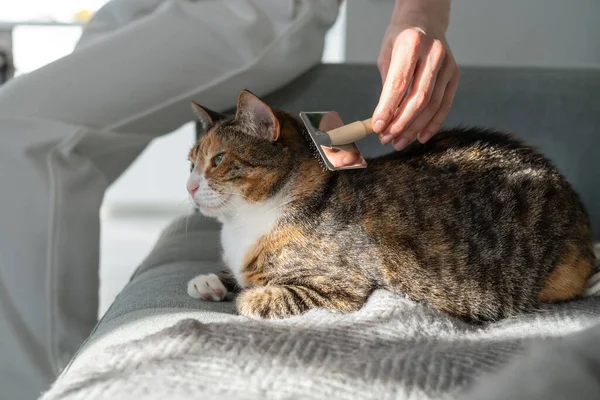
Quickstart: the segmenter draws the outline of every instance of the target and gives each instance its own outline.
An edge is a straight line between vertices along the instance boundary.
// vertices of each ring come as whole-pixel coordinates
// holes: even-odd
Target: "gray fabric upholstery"
[[[465,394],[465,400],[509,400],[532,399],[555,400],[569,399],[580,400],[595,400],[600,399],[600,348],[598,344],[600,340],[600,323],[581,332],[562,338],[556,338],[534,345],[526,352],[508,364],[497,373],[485,375],[477,381],[474,387],[468,389]]]
[[[213,229],[200,214],[196,214],[174,222],[111,308],[80,355],[43,400],[100,399],[189,399],[190,395],[221,399],[292,398],[380,399],[403,398],[427,399],[456,398],[484,373],[495,371],[532,345],[539,346],[549,339],[579,332],[600,323],[600,296],[547,307],[537,313],[481,326],[474,326],[382,290],[375,292],[364,307],[356,313],[341,315],[322,310],[314,310],[302,316],[274,322],[255,321],[235,315],[233,302],[214,303],[190,298],[186,292],[186,282],[197,273],[217,272],[220,267],[210,249],[215,242],[208,233]]]
[[[588,342],[596,336],[583,330],[600,322],[600,299],[594,298],[552,307],[545,312],[478,328],[465,325],[397,296],[378,291],[366,308],[354,316],[333,316],[322,310],[293,320],[274,324],[255,323],[236,316],[232,302],[217,303],[205,302],[187,297],[186,281],[195,275],[220,270],[218,224],[197,214],[174,222],[163,234],[158,244],[131,279],[46,399],[130,398],[140,387],[150,397],[147,390],[168,383],[173,394],[197,390],[193,396],[208,395],[218,398],[250,398],[257,393],[266,398],[320,398],[328,393],[334,398],[462,398],[461,391],[476,383],[470,398],[555,398],[558,393],[544,376],[555,376],[550,360],[574,368],[600,363],[577,357],[585,348],[557,350],[572,355],[566,358],[543,352],[547,342],[554,350],[570,343],[557,338],[579,332]],[[565,173],[583,197],[593,221],[596,237],[600,238],[600,174],[594,154],[599,150],[600,71],[564,71],[513,69],[463,68],[461,84],[447,125],[481,125],[517,132],[529,142],[540,147]],[[380,87],[379,74],[374,66],[322,65],[266,98],[272,105],[293,111],[338,110],[345,121],[367,118],[376,103]],[[538,382],[537,397],[524,389],[528,380],[519,380],[510,396],[501,395],[514,375],[510,363],[503,374],[477,381],[485,373],[499,371],[514,357],[532,347],[533,361],[516,358],[517,371],[526,371]],[[378,146],[375,136],[358,144],[368,156],[392,150]],[[284,375],[297,397],[277,386],[277,376],[300,367],[299,373]],[[583,374],[585,382],[577,382],[578,387],[596,390],[590,374]],[[266,356],[258,362],[246,353],[251,349]],[[251,372],[266,377],[267,383],[259,387]],[[219,383],[212,386],[203,378],[221,376]],[[177,370],[183,357],[187,369]],[[306,386],[291,384],[306,378]],[[309,353],[297,353],[304,348],[318,353]],[[165,370],[182,375],[169,377]],[[160,374],[147,365],[159,366]]]

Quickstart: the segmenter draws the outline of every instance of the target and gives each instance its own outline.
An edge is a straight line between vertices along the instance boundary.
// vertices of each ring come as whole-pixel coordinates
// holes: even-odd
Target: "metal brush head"
[[[300,112],[299,115],[306,128],[306,132],[309,138],[309,143],[315,153],[315,157],[320,160],[323,166],[330,171],[365,168],[367,164],[358,147],[353,143],[340,146],[331,146],[331,141],[326,131],[337,128],[343,124],[338,112],[329,111],[331,112]]]

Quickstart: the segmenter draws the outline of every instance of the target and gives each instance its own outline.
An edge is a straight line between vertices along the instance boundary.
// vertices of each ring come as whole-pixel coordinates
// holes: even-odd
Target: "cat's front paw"
[[[226,298],[228,291],[216,274],[206,274],[204,275],[199,275],[195,277],[188,282],[187,290],[189,295],[194,298],[200,298],[209,301],[222,301]]]
[[[255,319],[278,319],[285,318],[302,313],[310,307],[308,303],[302,300],[302,297],[291,295],[289,288],[281,286],[274,285],[272,286],[259,286],[243,290],[237,299],[236,306],[238,313],[243,316]]]

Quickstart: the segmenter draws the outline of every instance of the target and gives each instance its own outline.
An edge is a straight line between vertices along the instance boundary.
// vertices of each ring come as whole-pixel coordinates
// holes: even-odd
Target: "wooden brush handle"
[[[350,144],[364,138],[369,134],[373,133],[372,122],[371,118],[363,121],[356,121],[334,129],[327,132],[331,140],[332,146]]]

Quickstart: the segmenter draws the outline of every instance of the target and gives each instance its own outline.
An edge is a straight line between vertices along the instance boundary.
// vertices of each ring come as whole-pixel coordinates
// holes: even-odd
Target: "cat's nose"
[[[199,187],[199,183],[197,182],[192,181],[187,183],[187,189],[190,194],[191,195],[193,196],[198,189]]]

